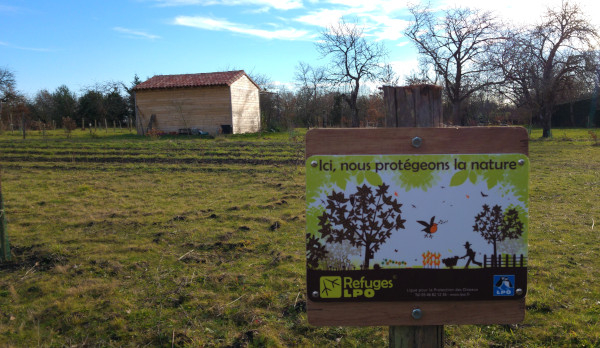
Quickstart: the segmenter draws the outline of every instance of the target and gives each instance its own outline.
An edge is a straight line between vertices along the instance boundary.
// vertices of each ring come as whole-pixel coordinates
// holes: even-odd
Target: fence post
[[[0,261],[2,262],[11,261],[11,256],[9,243],[7,231],[7,227],[5,210],[3,200],[1,185],[1,176],[0,179]]]
[[[385,126],[390,128],[405,127],[442,127],[442,113],[441,102],[442,88],[434,85],[416,85],[403,87],[382,86],[386,108],[386,119]],[[399,348],[408,347],[443,347],[443,336],[444,328],[442,324],[434,326],[389,326],[389,347]]]
[[[520,267],[523,267],[524,265],[524,257],[522,253],[520,256]]]

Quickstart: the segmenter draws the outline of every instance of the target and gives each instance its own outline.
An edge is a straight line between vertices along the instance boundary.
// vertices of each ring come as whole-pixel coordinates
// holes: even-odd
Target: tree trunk
[[[368,270],[369,268],[370,258],[371,252],[370,248],[370,244],[367,244],[365,247],[365,255],[364,259],[363,268],[364,270]]]
[[[357,128],[360,126],[359,115],[359,111],[355,104],[352,111],[352,121],[351,125],[353,128]]]
[[[543,111],[542,116],[542,124],[543,132],[542,137],[545,138],[551,138],[552,136],[551,127],[552,111],[547,109]]]
[[[461,117],[460,111],[461,107],[461,101],[456,101],[452,103],[452,118],[454,123],[456,124],[463,125],[464,127],[463,121]]]
[[[497,247],[497,241],[495,240],[493,240],[493,252],[494,258],[492,263],[492,267],[497,267],[498,262]]]

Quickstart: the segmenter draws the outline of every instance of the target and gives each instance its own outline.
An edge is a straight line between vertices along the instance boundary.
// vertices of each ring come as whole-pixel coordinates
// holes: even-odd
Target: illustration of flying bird
[[[433,234],[438,231],[438,224],[434,222],[435,218],[435,216],[433,216],[430,221],[429,223],[419,220],[417,222],[425,227],[425,228],[421,230],[425,232],[425,238],[433,238]]]
[[[484,194],[483,192],[480,192],[482,197],[488,197],[488,194]]]

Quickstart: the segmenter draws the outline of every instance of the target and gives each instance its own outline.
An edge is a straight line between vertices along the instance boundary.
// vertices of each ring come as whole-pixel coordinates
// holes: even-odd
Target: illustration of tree
[[[309,233],[306,234],[307,242],[307,264],[309,268],[313,269],[317,269],[319,265],[319,261],[323,260],[326,256],[328,252],[325,248],[325,246],[320,243],[319,239]]]
[[[475,223],[473,227],[474,232],[479,232],[484,239],[490,244],[493,244],[493,250],[494,260],[498,260],[497,249],[497,243],[509,239],[517,239],[522,235],[524,228],[522,221],[520,221],[518,212],[515,208],[508,209],[505,213],[499,205],[494,205],[491,209],[487,204],[483,204],[483,209],[475,218]],[[495,261],[492,266],[496,266]]]
[[[341,243],[346,240],[354,247],[364,248],[364,256],[363,269],[368,269],[370,260],[374,257],[374,253],[379,250],[380,246],[390,237],[393,231],[404,228],[404,220],[401,215],[401,204],[387,193],[389,186],[383,183],[373,193],[373,188],[365,184],[357,187],[357,192],[346,197],[345,193],[333,191],[331,195],[327,196],[325,210],[319,217],[319,231],[327,243]]]

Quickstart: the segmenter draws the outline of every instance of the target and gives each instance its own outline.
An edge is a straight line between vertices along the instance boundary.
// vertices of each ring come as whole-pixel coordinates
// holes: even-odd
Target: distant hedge
[[[591,98],[563,104],[556,106],[552,118],[552,127],[588,127],[588,120],[591,121],[590,127],[600,127],[600,108],[598,104],[598,99],[593,99]]]

